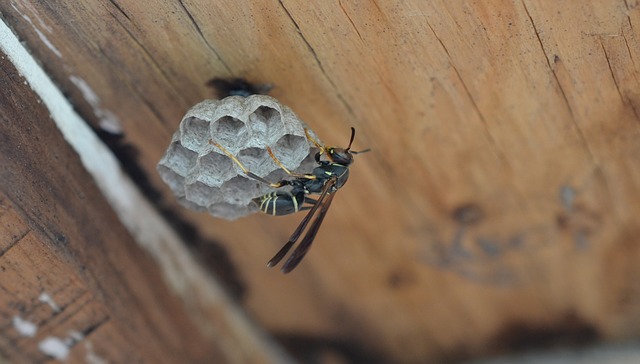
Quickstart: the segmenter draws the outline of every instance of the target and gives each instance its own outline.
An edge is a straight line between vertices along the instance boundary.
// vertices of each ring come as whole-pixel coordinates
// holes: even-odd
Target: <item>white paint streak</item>
[[[88,364],[108,364],[108,361],[101,357],[96,354],[93,350],[93,345],[89,340],[85,341],[85,362]]]
[[[84,339],[84,335],[78,331],[72,330],[67,333],[69,333],[69,337],[65,340],[65,343],[70,347],[74,345],[78,342]]]
[[[83,95],[87,102],[94,107],[99,106],[100,100],[96,93],[93,90],[82,78],[72,75],[69,80],[76,85]]]
[[[34,337],[37,331],[37,325],[33,323],[23,319],[18,316],[13,316],[13,323],[14,327],[18,332],[21,336],[30,337]]]
[[[123,130],[119,119],[114,113],[109,110],[103,109],[96,110],[96,114],[100,120],[99,125],[101,129],[115,135],[119,135],[123,133]]]
[[[43,21],[43,19],[39,16],[38,12],[30,0],[25,0],[27,1],[19,1],[20,5],[20,7],[27,9],[36,19],[42,28],[44,28],[47,32],[51,34],[53,33],[53,29]],[[15,1],[12,1],[12,5],[15,9],[15,5],[14,7],[13,4],[15,4]]]
[[[55,359],[60,360],[65,360],[69,353],[70,349],[64,341],[60,339],[55,337],[49,336],[43,340],[38,343],[38,347],[40,351],[49,356]]]
[[[42,42],[59,58],[62,58],[62,54],[51,42],[46,36],[44,33],[43,33],[37,28],[36,28],[34,24],[34,29],[37,34]],[[29,18],[25,16],[30,23],[31,21]]]
[[[37,34],[40,39],[58,58],[62,58],[62,54],[53,44],[47,37],[33,22],[29,16],[23,13],[16,7],[13,2],[11,5],[21,17],[29,23]],[[50,31],[50,28],[46,27],[46,29]],[[41,24],[43,22],[40,20]]]
[[[100,119],[100,127],[104,130],[112,134],[122,134],[123,131],[119,120],[115,114],[109,110],[103,109],[101,106],[101,101],[99,97],[88,84],[85,80],[72,74],[70,80],[80,91],[85,99],[92,107],[96,116]]]
[[[84,335],[78,331],[72,330],[68,332],[69,336],[63,339],[57,337],[49,336],[43,340],[38,343],[38,347],[40,351],[49,356],[56,359],[61,360],[65,360],[67,357],[72,347],[84,339]]]
[[[56,313],[60,311],[60,307],[56,304],[52,297],[47,293],[46,292],[42,292],[39,297],[39,301],[48,304],[51,308]]]
[[[223,321],[214,326],[209,320],[197,320],[196,323],[206,337],[216,338],[227,357],[238,359],[232,361],[250,361],[251,355],[239,349],[253,350],[262,353],[268,362],[281,363],[294,363],[292,359],[257,326],[253,324],[242,310],[238,308],[222,288],[221,283],[192,258],[184,242],[143,195],[134,183],[122,170],[117,160],[105,144],[101,142],[81,117],[77,114],[64,96],[7,26],[0,20],[0,48],[9,57],[16,68],[27,80],[49,110],[52,118],[67,141],[78,154],[83,165],[92,176],[124,225],[137,241],[156,261],[163,273],[165,280],[174,292],[189,306],[206,307],[209,312],[216,312]],[[61,340],[54,338],[43,345],[48,349],[49,344],[56,354],[64,354],[60,342],[68,354],[68,349]],[[219,336],[219,326],[225,326],[230,333],[224,337]],[[202,311],[193,315],[205,315]]]
[[[122,129],[120,121],[114,113],[101,107],[100,103],[100,99],[84,80],[76,76],[71,75],[70,79],[80,90],[83,95],[92,107],[96,116],[99,120],[99,127],[112,134],[122,134]],[[12,1],[11,7],[26,21],[31,25],[43,44],[48,48],[59,58],[63,58],[62,54],[53,44],[43,32],[35,25],[30,16],[23,13]],[[34,9],[32,5],[28,3],[20,3],[21,7],[25,7],[34,15],[41,27],[45,29],[48,33],[52,33],[52,28],[46,25],[42,19],[38,16],[38,12]]]

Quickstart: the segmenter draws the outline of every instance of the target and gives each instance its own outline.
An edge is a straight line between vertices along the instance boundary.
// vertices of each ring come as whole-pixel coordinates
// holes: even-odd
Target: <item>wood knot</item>
[[[468,204],[463,204],[454,209],[452,213],[452,218],[456,221],[462,224],[467,225],[474,224],[478,222],[484,218],[484,213],[482,209],[477,205],[473,203],[466,203]]]

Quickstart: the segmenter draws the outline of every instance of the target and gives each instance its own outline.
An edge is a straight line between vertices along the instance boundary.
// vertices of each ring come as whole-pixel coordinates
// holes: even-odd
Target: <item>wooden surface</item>
[[[220,349],[203,337],[185,313],[182,305],[167,288],[154,262],[130,237],[79,162],[79,158],[66,143],[49,117],[49,112],[2,53],[0,61],[0,188],[0,356],[12,363],[37,363],[51,359],[47,351],[40,346],[50,337],[69,346],[68,362],[106,361],[112,363],[139,362],[207,362],[224,359]],[[29,323],[35,325],[35,331],[20,330]]]
[[[159,205],[198,227],[197,242],[212,241],[230,257],[228,266],[215,270],[234,273],[234,292],[254,319],[286,344],[303,351],[328,350],[339,358],[407,362],[468,358],[538,346],[563,345],[632,337],[640,335],[640,270],[635,262],[640,258],[640,89],[637,63],[640,58],[640,8],[635,1],[583,1],[381,2],[339,1],[323,2],[269,1],[214,2],[195,0],[151,3],[131,0],[74,2],[62,0],[34,3],[17,0],[0,3],[0,11],[86,118],[98,129],[119,120],[127,146],[137,151],[122,160],[132,170],[139,166],[138,180],[149,182],[142,187],[163,191]],[[213,93],[204,86],[210,77],[244,76],[253,81],[275,83],[272,95],[291,107],[330,145],[346,145],[350,125],[357,129],[355,149],[371,147],[374,152],[356,157],[349,182],[338,195],[310,254],[297,271],[287,277],[264,266],[302,217],[277,218],[257,216],[230,223],[178,208],[154,170],[185,110]]]

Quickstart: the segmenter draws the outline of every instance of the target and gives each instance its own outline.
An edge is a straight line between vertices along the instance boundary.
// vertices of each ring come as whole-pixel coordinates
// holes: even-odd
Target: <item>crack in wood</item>
[[[211,50],[226,69],[230,76],[234,76],[234,73],[228,64],[224,60],[215,48],[208,40],[204,34],[201,28],[195,19],[192,14],[187,8],[183,1],[184,0],[178,0],[178,2],[194,26],[199,36],[207,46]]]
[[[347,12],[343,5],[341,0],[339,0],[338,3],[342,11],[345,15],[350,23],[354,30],[357,34],[360,40],[364,42],[363,38],[352,19]]]
[[[136,91],[133,92],[139,96],[141,101],[158,120],[169,129],[170,133],[175,127],[175,120],[167,120],[163,113],[160,112],[156,106],[156,104],[152,102],[142,95]],[[189,104],[186,101],[185,99],[185,104]]]
[[[321,72],[325,78],[331,85],[335,91],[335,94],[338,99],[343,105],[351,116],[355,118],[355,114],[352,108],[346,100],[338,90],[338,88],[336,84],[326,71],[315,50],[311,45],[302,32],[300,27],[289,11],[285,6],[282,0],[279,0],[280,5],[295,27],[297,32],[300,36],[303,41],[313,57],[315,61]]]
[[[622,103],[630,108],[634,115],[636,120],[640,120],[640,115],[634,106],[632,102],[629,102],[628,98],[624,95],[617,80],[609,57],[601,37],[599,38],[599,42],[603,51],[610,73],[612,79],[617,91]],[[633,60],[631,57],[631,52],[625,36],[622,33],[623,38],[633,64]],[[634,77],[635,79],[635,72]],[[634,66],[635,69],[635,63]]]
[[[131,18],[129,16],[119,4],[114,0],[109,0],[110,3],[125,17],[130,21],[131,21]]]
[[[85,338],[102,326],[106,323],[110,321],[110,319],[111,319],[109,315],[106,315],[102,320],[98,321],[92,325],[88,326],[88,327],[81,331],[82,334]]]
[[[624,104],[626,104],[625,99],[620,89],[620,87],[616,79],[610,60],[603,43],[601,38],[600,37],[599,42],[609,69],[611,77],[621,101]]]
[[[2,250],[0,250],[0,258],[9,251],[27,236],[31,231],[32,230],[26,230],[26,231],[19,235],[15,236],[6,248]]]
[[[632,55],[632,51],[631,50],[624,32],[623,31],[622,35],[627,51],[628,51],[629,57],[634,67],[634,70],[638,69],[636,67],[635,61]],[[634,78],[636,78],[636,74],[634,71]]]
[[[638,83],[635,60],[633,58],[631,50],[626,37],[623,30],[622,36],[630,59],[634,69],[633,76],[634,80]],[[635,103],[633,102],[629,102],[629,104],[636,118],[636,121],[640,122],[640,112],[637,108]]]
[[[581,127],[578,122],[568,97],[557,74],[555,67],[553,67],[545,50],[544,45],[532,16],[529,11],[524,0],[520,0],[528,17],[536,36],[542,52],[552,75],[565,103],[571,117],[571,120],[575,127],[582,146],[587,153],[590,161],[596,169],[600,168],[595,156]],[[554,55],[554,66],[562,62],[558,55]],[[606,183],[606,177],[605,179],[605,185]]]
[[[529,11],[524,0],[520,0],[528,17],[536,36],[542,52],[548,66],[565,103],[570,114],[572,120],[579,132],[582,140],[589,153],[593,161],[593,156],[591,151],[587,144],[586,139],[583,134],[577,122],[573,109],[566,93],[559,79],[554,67],[552,65],[547,52],[544,47],[544,44],[541,38],[532,16]],[[560,60],[559,55],[554,55],[554,65],[561,61]]]
[[[77,296],[72,298],[68,301],[63,304],[58,312],[53,313],[46,319],[41,322],[42,327],[43,326],[49,323],[53,319],[58,318],[59,320],[54,325],[61,326],[68,321],[73,319],[83,310],[90,305],[95,305],[97,302],[95,298],[87,291],[83,291],[82,293]],[[67,285],[68,287],[74,283],[71,283]],[[66,309],[70,307],[73,307],[73,309]]]
[[[115,21],[119,24],[129,37],[142,51],[146,55],[149,62],[154,68],[171,87],[175,91],[177,88],[168,75],[157,61],[143,44],[128,28],[120,19],[113,14],[110,14]],[[145,99],[144,95],[133,89],[134,93],[139,96],[142,101],[151,108],[152,113],[164,124],[171,125],[157,110],[152,107],[152,103]],[[181,99],[186,105],[188,102],[184,97],[183,93],[178,92],[173,92],[174,96]]]
[[[384,12],[380,7],[377,1],[373,0],[371,0],[372,3],[376,8],[380,14],[384,14]]]
[[[529,11],[524,0],[520,0],[522,4],[536,36],[538,43],[543,54],[547,64],[552,74],[570,114],[573,121],[576,123],[576,119],[574,113],[567,95],[561,84],[553,66],[552,65],[547,52],[544,47],[544,44],[541,38],[532,16]],[[559,61],[559,56],[554,54],[554,64]]]
[[[447,48],[442,40],[435,31],[429,22],[425,20],[425,22],[443,49],[447,56],[449,64],[454,71],[458,80],[459,80],[473,108],[476,112],[481,122],[487,136],[487,138],[493,150],[504,165],[511,167],[503,150],[499,146],[495,138],[490,131],[490,129],[487,121],[475,100],[458,69],[453,62],[453,59]]]

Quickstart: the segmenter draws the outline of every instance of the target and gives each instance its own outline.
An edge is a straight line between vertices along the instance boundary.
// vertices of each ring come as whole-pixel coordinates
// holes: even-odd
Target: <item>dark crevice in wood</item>
[[[542,349],[576,347],[582,347],[595,342],[602,336],[596,326],[574,312],[567,312],[561,317],[548,323],[515,321],[507,324],[496,334],[489,347],[497,353],[503,353],[517,351],[521,352]]]
[[[382,356],[378,353],[373,353],[370,349],[366,349],[355,342],[348,340],[340,339],[332,337],[326,337],[287,333],[275,333],[274,336],[300,363],[322,363],[324,358],[328,357],[337,358],[337,362],[354,363],[365,363],[374,364],[391,362],[391,360]]]
[[[113,0],[109,0],[110,3],[113,4],[116,9],[126,18],[130,21],[131,21],[131,18],[129,16],[120,5],[117,1]]]
[[[124,135],[115,135],[98,129],[94,129],[99,138],[110,148],[126,173],[135,183],[148,200],[153,204],[169,224],[177,231],[192,250],[195,255],[205,266],[213,271],[220,279],[229,293],[234,299],[242,301],[246,291],[246,285],[241,279],[223,244],[212,239],[202,236],[196,226],[185,218],[171,206],[164,202],[162,194],[153,185],[148,175],[138,162],[139,153],[136,147],[126,141]]]

